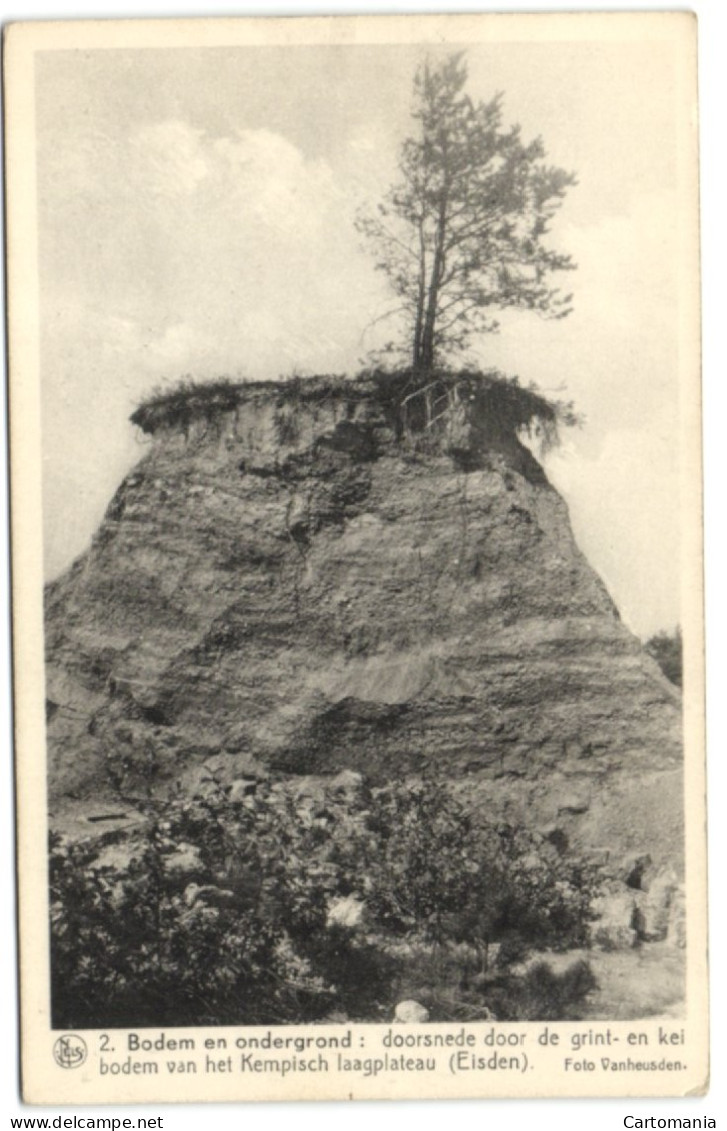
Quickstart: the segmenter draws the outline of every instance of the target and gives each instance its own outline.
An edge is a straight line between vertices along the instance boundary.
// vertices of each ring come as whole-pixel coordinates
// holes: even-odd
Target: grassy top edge
[[[328,375],[257,381],[234,380],[224,377],[210,381],[198,381],[185,376],[173,388],[155,391],[137,407],[130,417],[131,422],[149,436],[163,429],[183,428],[198,419],[207,419],[235,409],[254,400],[271,399],[277,404],[320,402],[330,399],[379,401],[383,407],[395,410],[419,391],[435,386],[441,389],[457,388],[478,399],[482,397],[497,403],[498,416],[501,412],[513,430],[530,427],[534,421],[551,430],[562,424],[567,426],[579,423],[572,404],[549,399],[532,385],[521,385],[518,377],[508,377],[496,370],[459,369],[453,370],[442,369],[424,374],[407,369],[396,370],[368,369],[354,376]]]

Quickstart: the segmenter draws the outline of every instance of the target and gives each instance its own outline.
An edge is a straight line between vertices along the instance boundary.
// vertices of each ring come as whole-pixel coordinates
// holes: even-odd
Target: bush
[[[645,646],[646,651],[656,660],[665,676],[678,687],[682,688],[682,637],[681,630],[678,626],[673,633],[663,632],[657,633],[646,641]]]
[[[283,1020],[290,1016],[287,1002],[292,986],[304,990],[305,997],[296,997],[295,1013],[302,1018],[316,1015],[329,1004],[324,990],[281,946],[281,929],[247,909],[187,905],[182,895],[174,891],[164,874],[154,830],[147,843],[126,871],[113,868],[95,869],[79,850],[56,845],[52,854],[52,914],[53,1024],[60,1027],[131,1026],[150,1024],[216,1024],[244,1020],[250,1023]]]
[[[97,847],[52,841],[50,867],[52,917],[53,1023],[61,1027],[289,1023],[319,1020],[332,1014],[373,1021],[390,1015],[399,987],[425,947],[432,953],[431,976],[435,983],[468,966],[486,971],[490,944],[500,942],[500,955],[520,956],[531,946],[567,947],[584,943],[594,876],[532,835],[508,827],[478,823],[442,782],[399,783],[379,790],[321,788],[306,797],[281,784],[262,783],[241,798],[211,777],[195,798],[173,800],[149,816],[146,830],[126,846],[127,864],[104,864]],[[337,901],[348,898],[366,911],[364,923],[347,925],[330,913]],[[564,1010],[583,987],[571,980],[548,991]],[[510,984],[500,987],[503,1002],[518,1001],[517,994]],[[528,982],[527,1003],[548,989]]]
[[[540,837],[521,829],[479,821],[438,781],[389,786],[373,799],[365,822],[365,836],[351,839],[350,848],[364,864],[365,883],[360,888],[382,929],[398,935],[417,931],[437,945],[448,941],[468,943],[479,953],[482,966],[486,969],[490,944],[505,941],[510,947],[534,945],[565,949],[586,944],[591,901],[596,887],[596,871],[581,862],[560,856],[554,847]]]

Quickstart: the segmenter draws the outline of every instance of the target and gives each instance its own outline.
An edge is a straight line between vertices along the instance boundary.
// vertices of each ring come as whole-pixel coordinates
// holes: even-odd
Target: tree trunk
[[[421,343],[418,368],[423,372],[428,372],[433,368],[434,360],[434,337],[436,326],[436,318],[442,255],[438,241],[427,297],[427,306],[421,338]]]
[[[421,372],[429,372],[433,367],[435,358],[434,341],[436,325],[439,291],[445,268],[445,241],[447,225],[448,203],[448,184],[446,179],[441,191],[437,215],[437,223],[434,256],[428,289],[425,315],[418,367]]]
[[[423,228],[423,220],[419,221],[419,273],[417,303],[413,342],[412,365],[415,372],[419,371],[420,365],[425,304],[426,300],[426,249]]]

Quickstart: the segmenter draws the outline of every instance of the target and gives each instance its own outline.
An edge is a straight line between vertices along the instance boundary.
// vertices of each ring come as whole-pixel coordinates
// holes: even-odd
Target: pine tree
[[[413,117],[418,130],[403,143],[400,159],[401,180],[388,193],[374,214],[361,214],[357,226],[371,240],[377,255],[377,267],[385,273],[399,301],[394,312],[404,312],[407,330],[404,345],[415,371],[427,373],[444,358],[467,349],[474,334],[498,330],[491,311],[513,307],[528,309],[548,317],[562,318],[569,313],[571,297],[548,285],[551,273],[575,267],[570,257],[550,249],[544,242],[550,223],[575,175],[544,163],[545,150],[540,139],[524,145],[518,125],[505,130],[502,121],[502,96],[475,104],[464,90],[469,72],[461,53],[439,64],[424,63],[415,76]]]

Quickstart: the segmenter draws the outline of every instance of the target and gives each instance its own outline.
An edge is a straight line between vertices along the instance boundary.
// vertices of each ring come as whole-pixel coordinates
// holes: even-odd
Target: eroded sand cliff
[[[538,827],[559,842],[620,860],[645,854],[679,869],[682,843],[681,697],[621,622],[607,591],[574,543],[565,504],[516,434],[512,415],[495,405],[490,384],[468,378],[413,395],[369,378],[352,382],[318,379],[290,384],[249,384],[150,408],[135,417],[150,438],[148,452],[118,489],[89,551],[47,590],[47,681],[51,810],[61,828],[114,812],[130,813],[144,789],[191,788],[205,764],[230,781],[258,764],[293,775],[328,775],[350,767],[379,780],[430,769],[457,781],[474,803]]]

